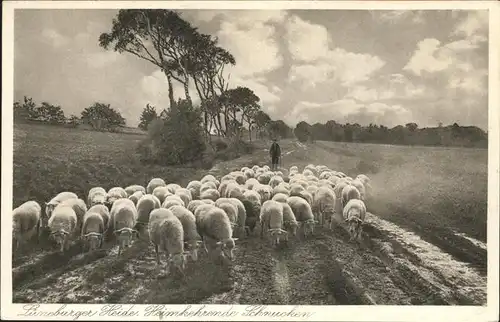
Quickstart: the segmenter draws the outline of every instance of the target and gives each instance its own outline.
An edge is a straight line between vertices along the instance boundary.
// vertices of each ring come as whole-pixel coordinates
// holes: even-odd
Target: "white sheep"
[[[366,213],[366,207],[363,201],[358,199],[352,199],[348,201],[343,210],[343,217],[348,226],[348,230],[350,235],[350,240],[352,241],[356,239],[359,240],[361,239],[362,229],[362,225],[365,219]]]
[[[60,248],[60,251],[63,252],[69,250],[70,243],[76,231],[77,225],[77,216],[75,212],[72,207],[63,205],[58,205],[52,212],[51,216],[48,221],[48,226],[50,231],[50,235],[55,241]]]
[[[187,204],[184,201],[180,196],[174,194],[174,195],[167,196],[164,202],[164,204],[168,201],[175,201],[173,200],[180,202],[180,206],[181,204],[184,208]]]
[[[110,212],[108,208],[104,205],[94,205],[87,210],[87,214],[89,212],[96,213],[100,214],[103,220],[104,224],[104,229],[107,230],[109,222],[110,216]]]
[[[362,181],[358,179],[355,179],[351,181],[350,184],[351,185],[357,188],[360,193],[360,199],[364,201],[366,197],[366,191],[365,186]]]
[[[218,186],[214,183],[216,182],[208,181],[204,183],[203,183],[200,188],[200,199],[202,193],[207,190],[213,189],[217,190],[218,188]]]
[[[135,227],[137,223],[138,213],[136,207],[130,199],[126,198],[122,198],[115,201],[110,211],[110,218],[108,227],[108,231],[113,233],[117,238],[119,247],[118,250],[118,255],[120,255],[123,248],[132,246],[131,245],[134,235],[137,235],[137,231]]]
[[[224,210],[224,211],[227,215],[231,223],[231,225],[234,235],[234,230],[237,224],[238,212],[238,211],[237,207],[228,201],[224,201],[226,202],[222,202],[218,203],[217,207]]]
[[[140,191],[146,194],[146,188],[145,188],[141,185],[131,185],[129,186],[128,186],[124,189],[129,197],[135,193],[136,192]]]
[[[88,211],[83,218],[83,223],[81,231],[81,237],[87,245],[89,251],[92,251],[102,247],[103,237],[105,230],[105,225],[103,217],[98,213],[92,211]]]
[[[279,185],[277,187],[273,188],[272,195],[273,197],[278,194],[284,194],[289,195],[289,191],[285,186]]]
[[[269,232],[273,246],[278,245],[280,241],[280,237],[284,235],[285,237],[288,233],[283,229],[283,204],[273,200],[269,200],[264,202],[261,208],[260,217],[261,232],[260,233],[261,238],[263,238],[265,229]]]
[[[59,204],[56,208],[60,206],[68,206],[72,208],[74,210],[77,217],[77,225],[76,230],[80,231],[83,222],[83,218],[88,209],[86,204],[84,200],[78,198],[76,199],[71,198],[73,199],[67,199],[59,203]]]
[[[41,206],[35,201],[28,201],[13,209],[12,234],[13,243],[15,251],[22,245],[23,245],[35,235],[38,238],[40,232],[41,218]]]
[[[194,180],[194,181],[189,182],[187,186],[186,187],[191,193],[193,199],[199,199],[200,195],[201,181]]]
[[[254,170],[250,169],[245,169],[247,170],[243,171],[244,174],[247,179],[253,178],[255,177],[255,173]]]
[[[338,215],[342,214],[343,209],[342,202],[342,192],[344,188],[344,187],[348,185],[348,182],[340,178],[334,188],[334,192],[337,198],[336,203],[335,213],[340,214]]]
[[[175,190],[175,195],[179,196],[181,200],[183,200],[184,203],[186,207],[192,199],[193,201],[193,195],[192,197],[191,191],[185,188],[179,188]]]
[[[119,187],[114,187],[110,189],[109,189],[107,193],[107,199],[106,204],[110,210],[112,206],[115,201],[122,198],[128,198],[128,194],[127,193],[123,188]]]
[[[204,191],[203,191],[200,196],[200,199],[209,199],[215,202],[220,196],[220,192],[215,189],[209,189]]]
[[[196,208],[194,213],[195,217],[196,218],[197,218],[202,215],[206,213],[208,210],[213,208],[217,206],[209,204],[203,204],[205,205],[201,205]],[[201,237],[201,234],[200,235]]]
[[[168,199],[170,200],[165,200],[163,204],[162,203],[161,208],[169,209],[174,206],[182,206],[184,205],[182,201],[178,199]]]
[[[186,208],[194,214],[195,211],[197,207],[206,204],[201,200],[192,200],[188,205]]]
[[[262,203],[271,199],[272,197],[272,189],[270,186],[262,184],[258,184],[260,185],[256,185],[251,189],[257,192],[261,197],[261,201]]]
[[[315,194],[314,200],[314,204],[313,208],[317,214],[317,219],[320,225],[324,225],[326,219],[330,219],[330,229],[334,218],[332,218],[335,212],[336,199],[337,199],[335,194],[331,188],[325,187],[320,187]]]
[[[273,196],[272,200],[280,202],[286,202],[286,201],[289,196],[290,195],[288,195],[284,193],[278,193]]]
[[[269,183],[269,187],[270,186],[273,188],[277,187],[279,184],[284,182],[283,178],[280,176],[275,175],[270,179]]]
[[[227,186],[226,190],[225,188],[225,195],[221,194],[221,197],[230,198],[236,198],[242,200],[243,198],[243,193],[242,189],[240,185],[236,183],[229,183]]]
[[[181,221],[183,227],[184,235],[184,240],[185,248],[191,255],[192,260],[197,262],[198,256],[198,249],[201,244],[201,238],[197,231],[196,223],[196,219],[193,213],[189,210],[181,206],[174,206],[170,208],[170,209],[175,216]]]
[[[217,180],[213,175],[209,174],[206,175],[200,180],[202,184],[203,184],[207,182],[215,182],[213,183],[217,182]]]
[[[352,199],[357,199],[361,200],[361,195],[358,189],[354,186],[350,185],[346,185],[343,189],[342,191],[341,200],[342,208],[344,208],[347,203]]]
[[[167,184],[166,187],[170,193],[175,194],[176,190],[182,188],[180,185],[173,183],[169,183],[171,184]]]
[[[305,238],[310,234],[314,234],[314,226],[316,222],[314,218],[310,204],[304,199],[300,197],[296,196],[292,196],[287,199],[287,203],[291,208],[294,214],[297,221],[303,228],[303,232]]]
[[[47,223],[50,217],[52,212],[57,205],[62,201],[69,199],[77,199],[78,197],[75,193],[71,192],[62,192],[53,197],[49,202],[45,202],[45,212],[42,216],[42,227],[47,227]]]
[[[105,189],[101,187],[94,187],[89,190],[89,191],[87,199],[87,203],[88,207],[91,207],[97,204],[105,204],[105,203],[107,199],[107,193]]]
[[[219,186],[217,190],[221,196],[226,196],[228,186],[233,185],[237,185],[239,186],[237,182],[233,179],[227,179],[229,180],[224,180]]]
[[[245,184],[245,182],[247,178],[244,174],[243,172],[239,171],[235,171],[230,173],[235,179],[236,182],[241,185]]]
[[[257,178],[258,182],[264,185],[267,185],[271,179],[272,173],[266,172],[257,176]]]
[[[146,192],[141,191],[137,191],[128,197],[128,198],[133,201],[136,206],[140,198],[147,194],[144,193]]]
[[[159,199],[160,204],[164,202],[167,196],[169,196],[173,194],[174,193],[170,192],[166,186],[158,186],[153,190],[152,195]]]
[[[211,199],[199,199],[202,201],[207,204],[214,205],[215,205],[215,201],[214,201]]]
[[[252,178],[248,179],[245,183],[245,185],[246,189],[250,190],[254,188],[253,187],[260,184],[258,180],[254,178]]]
[[[255,166],[251,166],[253,167],[251,168],[254,172],[258,170],[259,169],[261,168],[257,165],[253,165]]]
[[[146,188],[146,193],[148,194],[152,194],[152,193],[156,187],[161,186],[166,186],[166,182],[161,178],[154,178],[150,180]]]
[[[168,265],[170,272],[173,272],[173,268],[177,269],[183,276],[184,274],[188,253],[184,251],[184,234],[182,222],[170,210],[161,208],[153,210],[148,226],[150,240],[154,246],[158,265],[161,265],[160,256],[160,250],[164,251],[167,257]]]
[[[138,231],[138,236],[142,236],[148,226],[150,215],[153,210],[160,208],[160,203],[159,199],[155,196],[151,194],[147,194],[140,198],[136,206],[137,212],[137,216],[136,227]],[[157,187],[153,192],[156,191]],[[163,188],[162,186],[158,188]]]
[[[237,237],[244,237],[244,234],[247,229],[246,228],[246,217],[247,219],[246,209],[243,202],[239,199],[235,198],[219,198],[215,203],[216,207],[217,206],[221,203],[225,202],[229,202],[235,206],[236,206],[237,210],[237,216],[236,225],[234,229],[234,232]]]
[[[196,222],[199,233],[202,239],[205,250],[209,253],[206,246],[208,242],[209,245],[215,244],[220,252],[219,254],[226,257],[230,260],[233,260],[234,256],[233,251],[237,238],[232,238],[232,234],[233,234],[230,221],[226,213],[221,209],[217,207],[213,207],[211,208],[199,213],[196,217]],[[201,208],[200,206],[197,211]]]
[[[287,232],[293,236],[296,236],[297,229],[298,227],[298,223],[292,209],[291,208],[286,202],[286,200],[282,201],[275,200],[283,204],[283,227]],[[288,238],[288,235],[289,234],[285,235],[285,239],[287,242]]]

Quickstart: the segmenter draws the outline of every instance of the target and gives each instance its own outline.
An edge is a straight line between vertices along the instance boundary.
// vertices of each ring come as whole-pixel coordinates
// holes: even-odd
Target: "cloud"
[[[379,12],[375,11],[372,11],[372,15],[378,20],[385,23],[396,24],[403,22],[410,22],[416,24],[421,24],[425,23],[424,15],[424,11],[416,10],[394,10],[392,11],[383,11]]]
[[[465,37],[474,43],[482,42],[487,41],[489,21],[488,12],[487,10],[477,10],[473,11],[469,11],[467,16],[455,26],[454,30],[452,34],[453,35]]]
[[[70,39],[60,34],[60,33],[53,29],[49,28],[45,28],[42,32],[42,37],[47,41],[53,46],[56,48],[59,48],[67,45],[70,43]]]
[[[286,41],[291,55],[294,60],[309,62],[324,58],[328,55],[330,41],[328,31],[324,26],[307,22],[296,16],[292,16],[288,20],[285,26],[286,30]]]
[[[440,41],[432,38],[428,38],[419,42],[416,50],[407,65],[402,69],[410,71],[420,76],[423,70],[430,73],[441,71],[446,69],[453,63],[452,59],[443,49],[444,47],[440,48]]]
[[[368,104],[364,104],[352,99],[342,99],[331,103],[319,104],[314,102],[304,101],[300,102],[294,106],[290,112],[286,114],[284,120],[289,124],[294,125],[300,121],[305,121],[312,125],[315,123],[324,123],[328,120],[334,120],[341,123],[358,123],[362,125],[368,125],[369,123],[382,124],[391,127],[400,124],[404,124],[412,120],[411,112],[399,105],[393,105],[377,102]]]

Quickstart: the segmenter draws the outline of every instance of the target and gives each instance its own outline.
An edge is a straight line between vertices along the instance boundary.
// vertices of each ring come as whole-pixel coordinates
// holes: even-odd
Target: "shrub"
[[[201,114],[198,108],[193,107],[192,104],[185,100],[179,100],[179,102],[173,106],[167,111],[165,119],[156,119],[151,122],[148,127],[148,136],[139,145],[137,151],[142,162],[164,165],[175,165],[184,164],[202,159],[206,146],[203,134],[203,129],[201,125]]]
[[[216,152],[224,150],[228,148],[228,144],[223,140],[221,138],[217,138],[212,141],[212,145],[214,146]]]

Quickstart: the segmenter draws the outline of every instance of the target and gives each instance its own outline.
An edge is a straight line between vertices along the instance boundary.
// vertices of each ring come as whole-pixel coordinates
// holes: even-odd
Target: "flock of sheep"
[[[114,187],[107,191],[101,187],[90,188],[86,202],[71,192],[61,192],[45,204],[45,213],[36,201],[28,201],[13,210],[13,244],[16,248],[44,230],[49,231],[49,235],[63,253],[74,239],[82,239],[90,252],[103,246],[103,240],[117,240],[119,256],[123,248],[130,246],[135,238],[147,240],[154,245],[158,264],[160,264],[160,250],[167,254],[169,267],[183,273],[189,257],[196,262],[201,244],[207,253],[232,260],[236,239],[250,236],[259,223],[261,238],[266,232],[274,246],[291,236],[295,236],[300,227],[305,238],[313,232],[315,225],[346,224],[352,241],[359,238],[366,212],[365,199],[371,190],[369,177],[362,174],[353,179],[340,172],[334,171],[325,166],[315,166],[309,163],[301,174],[295,165],[290,168],[287,176],[280,171],[271,171],[268,166],[243,167],[240,171],[233,171],[218,180],[212,175],[206,175],[199,181],[192,181],[184,188],[174,183],[167,184],[162,178],[153,178],[146,187],[135,185],[124,188]]]

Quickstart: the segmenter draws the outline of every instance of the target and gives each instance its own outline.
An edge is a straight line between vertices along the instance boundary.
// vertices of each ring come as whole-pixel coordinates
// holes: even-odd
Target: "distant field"
[[[486,249],[456,235],[460,232],[486,243],[487,199],[487,150],[475,149],[414,147],[326,142],[303,145],[289,139],[281,142],[283,155],[282,165],[286,169],[295,164],[301,169],[309,163],[325,165],[354,177],[361,172],[371,177],[374,195],[367,203],[368,211],[377,216],[370,216],[365,230],[369,251],[348,243],[341,233],[319,229],[316,237],[307,241],[297,241],[281,253],[270,248],[256,236],[239,242],[232,273],[219,275],[212,281],[206,280],[206,259],[194,264],[190,274],[195,281],[182,285],[171,279],[159,280],[155,277],[154,256],[149,246],[139,243],[121,260],[108,251],[72,258],[61,257],[58,261],[69,266],[59,268],[49,253],[41,253],[36,257],[19,257],[16,261],[14,297],[17,302],[154,303],[329,304],[370,304],[363,295],[365,291],[379,304],[482,304],[485,294]],[[144,135],[94,132],[37,125],[14,125],[14,207],[28,200],[47,201],[60,191],[69,190],[83,197],[92,186],[114,187],[135,184],[146,185],[151,178],[158,177],[183,185],[192,180],[201,178],[208,170],[180,167],[142,166],[135,153],[135,147]],[[219,176],[242,167],[268,163],[268,142],[259,141],[253,154],[216,164],[209,172]],[[390,222],[418,235],[423,241],[416,237],[404,238]],[[110,280],[110,266],[125,273],[118,276],[125,284]],[[42,281],[22,280],[27,276],[48,276]],[[395,253],[388,257],[380,252],[388,246]],[[239,283],[235,289],[229,286],[228,275]],[[67,299],[68,294],[73,294],[74,286],[82,290],[71,299]],[[356,276],[360,286],[354,289],[351,275]],[[125,278],[131,274],[137,277],[137,281]]]

